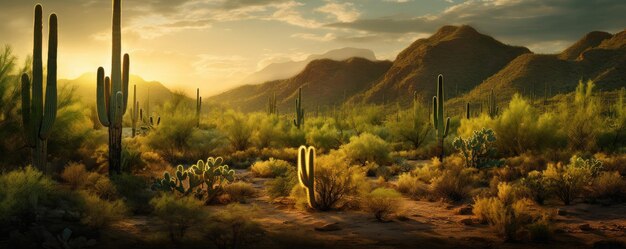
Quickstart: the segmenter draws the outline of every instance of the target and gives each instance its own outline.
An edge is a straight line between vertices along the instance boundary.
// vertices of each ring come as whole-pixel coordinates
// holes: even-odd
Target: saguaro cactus
[[[272,96],[268,97],[268,114],[270,115],[274,114],[278,114],[277,111],[276,99],[276,95],[275,92]]]
[[[139,116],[139,103],[136,99],[136,85],[134,85],[133,92],[133,107],[131,107],[131,116],[132,134],[133,139],[136,135],[136,129],[137,123]]]
[[[444,141],[445,137],[447,137],[449,129],[450,120],[449,116],[444,123],[444,95],[443,76],[439,74],[438,78],[437,91],[437,95],[433,97],[433,109],[432,114],[433,124],[441,151],[440,157],[440,161],[443,161],[444,155]]]
[[[129,70],[129,55],[124,53],[123,66],[121,62],[121,0],[113,0],[112,37],[112,65],[110,78],[105,78],[105,73],[102,67],[98,68],[97,79],[97,105],[99,119],[102,125],[109,128],[109,174],[117,174],[121,173],[121,158],[122,118],[127,108],[128,92]]]
[[[56,118],[57,110],[57,55],[58,35],[57,18],[56,14],[51,14],[49,21],[49,29],[47,75],[46,85],[45,106],[43,95],[43,73],[42,50],[42,32],[43,26],[42,15],[42,6],[37,4],[35,8],[34,27],[34,40],[32,66],[32,89],[31,86],[31,80],[27,74],[23,74],[21,78],[22,84],[21,94],[22,96],[22,119],[28,144],[31,149],[32,165],[45,173],[47,166],[47,141]]]
[[[200,125],[200,117],[202,105],[202,97],[201,97],[199,92],[199,88],[197,88],[196,108],[196,115],[197,127],[201,126]]]
[[[298,96],[296,100],[294,101],[296,102],[295,105],[296,116],[294,120],[294,125],[299,129],[303,126],[304,120],[304,110],[302,107],[302,88],[299,88]]]
[[[298,176],[301,186],[305,188],[307,195],[309,207],[316,208],[317,206],[315,198],[315,148],[312,146],[307,148],[306,146],[301,146],[298,151]]]
[[[488,97],[488,114],[491,118],[495,118],[498,114],[499,108],[497,107],[497,103],[495,94],[494,89],[491,89],[491,92],[489,96]]]
[[[466,119],[470,119],[471,117],[470,107],[470,103],[468,101],[466,104],[465,113],[465,117]]]

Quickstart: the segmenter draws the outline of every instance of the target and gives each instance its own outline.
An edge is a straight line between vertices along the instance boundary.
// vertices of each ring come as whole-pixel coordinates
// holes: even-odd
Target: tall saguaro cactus
[[[45,173],[47,166],[47,141],[56,118],[57,110],[57,57],[58,33],[57,18],[56,14],[50,14],[49,26],[48,54],[45,105],[43,95],[43,71],[42,48],[42,31],[43,27],[42,14],[43,10],[41,5],[36,5],[35,9],[34,26],[34,41],[32,65],[32,88],[31,85],[31,80],[27,74],[23,74],[21,78],[22,84],[21,92],[22,98],[22,119],[28,144],[31,149],[32,165]]]
[[[128,97],[129,65],[129,56],[125,53],[122,65],[121,60],[121,0],[113,0],[112,37],[112,62],[111,75],[110,79],[105,77],[105,73],[102,67],[98,68],[97,79],[97,102],[98,116],[101,124],[109,129],[109,174],[121,173],[121,162],[122,118],[126,110]]]
[[[488,97],[488,114],[491,118],[495,118],[498,114],[499,109],[497,106],[496,96],[494,90],[495,89],[491,89],[490,95]]]
[[[444,141],[445,137],[447,137],[449,129],[450,120],[449,116],[444,123],[444,93],[443,76],[439,74],[438,78],[437,91],[437,95],[433,97],[433,109],[432,114],[433,124],[441,151],[440,157],[440,161],[443,161],[444,155]]]
[[[465,113],[465,117],[466,119],[470,119],[471,117],[471,113],[470,104],[468,101],[466,104]]]
[[[306,190],[309,207],[315,209],[317,206],[315,198],[315,148],[312,146],[307,148],[306,146],[301,146],[298,151],[298,178],[301,185]]]
[[[196,117],[197,127],[200,127],[200,117],[202,105],[202,98],[200,95],[199,88],[197,88],[196,106]]]
[[[131,116],[132,134],[133,139],[136,135],[136,130],[137,124],[139,117],[139,103],[136,99],[136,85],[134,85],[133,92],[133,107],[131,107]]]
[[[272,96],[268,97],[268,114],[270,115],[274,114],[278,114],[277,109],[276,100],[276,96],[275,92]]]
[[[296,100],[295,101],[295,109],[296,115],[294,121],[294,125],[299,129],[303,126],[304,122],[304,110],[302,107],[302,88],[299,88],[298,96]]]

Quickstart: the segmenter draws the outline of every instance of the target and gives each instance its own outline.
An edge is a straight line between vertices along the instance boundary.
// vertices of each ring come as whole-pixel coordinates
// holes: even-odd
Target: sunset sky
[[[614,33],[626,29],[626,0],[481,0],[472,1],[450,0],[311,0],[125,0],[123,4],[123,50],[131,55],[131,72],[148,80],[159,80],[167,86],[192,92],[195,87],[201,87],[205,94],[216,93],[237,85],[242,78],[270,63],[304,59],[311,54],[319,54],[332,49],[348,47],[373,49],[378,59],[394,59],[397,54],[415,40],[430,35],[439,27],[446,24],[467,24],[506,43],[525,46],[538,53],[558,52],[591,30],[601,30]],[[45,14],[57,13],[59,17],[59,78],[75,78],[86,72],[94,72],[101,64],[109,72],[110,62],[111,0],[0,0],[0,44],[10,44],[21,59],[32,52],[32,36],[33,6],[39,2],[43,4]],[[43,26],[47,36],[47,20]]]

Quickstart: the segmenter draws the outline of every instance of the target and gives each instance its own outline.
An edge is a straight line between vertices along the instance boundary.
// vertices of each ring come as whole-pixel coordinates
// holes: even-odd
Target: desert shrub
[[[238,151],[247,149],[251,143],[251,139],[253,131],[251,127],[248,123],[247,118],[242,113],[232,112],[227,113],[226,123],[224,125],[225,132],[233,150]]]
[[[469,197],[470,192],[474,183],[473,175],[476,169],[469,168],[465,168],[460,164],[447,163],[444,169],[440,175],[432,179],[430,185],[432,192],[435,196],[455,202],[463,200]]]
[[[123,172],[132,173],[136,172],[144,168],[145,164],[142,159],[142,152],[140,148],[141,145],[137,139],[124,139],[121,154],[121,168]]]
[[[372,213],[378,221],[384,221],[391,215],[399,211],[401,207],[402,198],[400,193],[396,192],[394,189],[386,188],[377,188],[370,193],[366,194],[362,200],[364,209],[368,212]]]
[[[297,148],[263,148],[257,153],[259,153],[259,157],[263,160],[268,160],[271,158],[288,161],[293,161],[298,158],[297,157]]]
[[[548,188],[548,184],[543,177],[541,172],[537,171],[531,171],[526,177],[521,180],[521,185],[526,188],[528,194],[533,200],[539,204],[543,204],[545,200],[549,197],[550,193]]]
[[[246,202],[248,198],[251,198],[255,196],[257,191],[256,190],[252,185],[252,184],[245,182],[235,182],[224,186],[224,192],[229,196],[230,200],[242,203]]]
[[[351,137],[349,143],[341,146],[341,150],[345,151],[348,158],[354,162],[361,163],[359,164],[365,165],[366,162],[375,162],[380,165],[384,165],[390,162],[390,148],[389,144],[379,137],[376,136],[369,133],[364,133],[358,136]]]
[[[592,81],[588,81],[586,85],[581,81],[576,88],[573,101],[564,101],[559,109],[562,111],[561,116],[561,124],[566,135],[567,135],[568,147],[574,151],[592,151],[596,149],[598,135],[602,126],[602,121],[600,113],[600,105],[597,97],[593,97],[593,89],[595,85]]]
[[[149,208],[149,202],[153,195],[152,191],[148,191],[148,184],[146,180],[142,177],[130,174],[122,174],[118,175],[115,175],[110,178],[111,181],[115,187],[118,196],[123,197],[127,205],[131,209],[136,213],[146,213]]]
[[[263,229],[258,222],[254,221],[255,217],[254,214],[257,213],[255,209],[237,204],[232,204],[227,206],[224,210],[220,211],[212,216],[205,230],[205,237],[212,242],[215,247],[219,249],[233,249],[248,248],[261,239],[264,233]]]
[[[546,169],[547,160],[540,155],[534,155],[527,153],[525,153],[518,156],[510,157],[505,160],[505,164],[512,168],[519,169],[521,173],[525,175],[532,171],[542,171]]]
[[[397,190],[400,192],[410,196],[412,198],[419,198],[425,196],[429,193],[429,187],[426,183],[422,182],[419,178],[409,173],[404,173],[399,176],[397,183]]]
[[[525,227],[529,230],[530,240],[537,242],[547,242],[551,239],[553,232],[552,226],[550,222],[550,218],[546,215],[542,215],[539,219],[528,225]]]
[[[617,171],[622,175],[626,175],[626,153],[620,154],[611,155],[607,155],[603,153],[598,153],[594,155],[594,159],[595,158],[601,162],[602,162],[603,168],[606,171]]]
[[[277,137],[281,132],[279,124],[280,120],[277,115],[253,114],[252,113],[250,117],[252,125],[254,123],[253,142],[257,148],[268,148],[273,145],[277,145]]]
[[[489,224],[509,241],[517,239],[516,235],[518,231],[535,220],[528,209],[529,205],[530,205],[526,199],[517,200],[514,194],[515,191],[513,186],[508,183],[501,183],[498,187],[498,197],[482,197],[474,199],[473,212],[480,220]]]
[[[84,186],[86,182],[86,177],[88,173],[86,169],[84,164],[82,164],[71,162],[65,168],[62,172],[60,176],[65,182],[69,184],[72,189],[76,189],[80,188]]]
[[[150,203],[154,210],[154,215],[166,224],[171,241],[175,243],[181,242],[188,230],[193,227],[204,223],[204,219],[207,215],[203,207],[203,202],[191,196],[177,197],[171,194],[164,194],[160,196],[153,198]]]
[[[389,130],[392,138],[396,141],[403,143],[409,144],[412,148],[417,149],[426,142],[432,126],[428,115],[429,111],[419,100],[414,100],[412,109],[405,111],[399,111],[396,117],[389,118],[385,123],[385,127]]]
[[[599,170],[597,162],[582,159],[574,156],[568,165],[564,165],[560,162],[556,164],[549,164],[547,169],[543,171],[543,175],[550,191],[558,197],[565,205],[569,205],[574,199],[578,197],[583,190],[585,186],[589,185],[595,172]]]
[[[614,104],[608,114],[608,118],[606,121],[606,127],[598,137],[598,144],[602,151],[614,151],[623,153],[626,146],[626,107],[625,103],[626,93],[626,88],[621,88],[618,94],[618,100]]]
[[[29,224],[35,221],[40,207],[51,201],[51,196],[55,190],[55,185],[53,181],[32,167],[28,167],[7,172],[0,175],[0,222],[4,222],[8,219],[16,218],[20,223]]]
[[[321,151],[329,151],[332,149],[337,149],[341,144],[341,137],[339,131],[333,126],[329,123],[325,123],[320,127],[314,127],[308,131],[306,135],[308,144],[310,144],[317,148]]]
[[[101,198],[107,200],[114,200],[118,198],[117,188],[111,181],[108,177],[104,176],[102,176],[97,179],[93,185],[90,190]]]
[[[626,184],[623,179],[619,172],[614,172],[602,172],[599,176],[594,179],[592,184],[590,188],[590,197],[597,199],[605,199],[620,200],[626,197]]]
[[[291,165],[286,161],[281,160],[277,160],[271,157],[268,161],[257,162],[252,165],[250,169],[254,175],[258,177],[271,178],[285,175],[290,171],[294,171],[295,167]]]
[[[96,228],[102,228],[107,226],[111,224],[115,221],[119,220],[123,218],[126,211],[126,207],[123,201],[119,200],[115,201],[109,201],[101,199],[100,197],[94,194],[88,193],[90,192],[81,191],[81,195],[83,204],[84,213],[85,213],[81,220],[81,222],[91,227]]]
[[[465,160],[466,167],[481,168],[497,166],[502,165],[502,161],[494,159],[496,152],[492,145],[496,140],[495,133],[490,129],[483,128],[473,132],[472,136],[465,139],[461,137],[456,137],[452,143],[454,147]]]
[[[266,190],[268,194],[271,198],[284,197],[289,195],[291,191],[298,183],[295,170],[283,176],[279,176],[271,180],[266,183]]]

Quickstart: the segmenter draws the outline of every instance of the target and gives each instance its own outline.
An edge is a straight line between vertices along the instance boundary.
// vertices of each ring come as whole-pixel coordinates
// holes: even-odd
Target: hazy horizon
[[[348,47],[371,49],[381,60],[393,60],[398,53],[417,39],[429,36],[441,26],[467,24],[507,44],[525,46],[537,53],[557,53],[589,32],[599,30],[614,33],[624,29],[621,14],[626,12],[626,3],[619,1],[604,1],[600,3],[581,1],[497,0],[490,1],[410,0],[317,1],[261,0],[212,1],[205,0],[155,0],[148,3],[123,1],[123,51],[131,55],[131,74],[138,75],[148,81],[159,81],[169,88],[185,90],[190,93],[199,86],[205,94],[214,94],[236,86],[245,77],[271,63],[305,59],[312,54],[321,54],[333,49]],[[110,30],[111,10],[110,1],[42,0],[45,16],[56,12],[59,17],[59,78],[73,79],[103,66],[107,71],[110,66]],[[8,13],[0,17],[0,33],[4,34],[2,43],[13,47],[15,53],[21,60],[31,53],[33,7],[38,1],[1,1],[0,7]],[[43,27],[47,38],[47,20]]]

